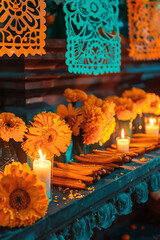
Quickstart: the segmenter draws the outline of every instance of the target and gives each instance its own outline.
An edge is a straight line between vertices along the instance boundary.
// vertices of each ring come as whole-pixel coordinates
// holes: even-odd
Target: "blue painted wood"
[[[81,193],[84,197],[79,199],[75,198],[69,199],[70,190],[64,191],[65,190],[59,191],[57,187],[53,187],[53,200],[48,209],[46,217],[40,220],[33,225],[25,228],[15,229],[11,230],[6,228],[0,228],[0,239],[10,240],[13,239],[21,239],[25,240],[30,239],[43,239],[44,237],[50,239],[62,239],[69,234],[71,239],[78,239],[79,236],[75,236],[74,229],[80,228],[84,231],[80,233],[87,239],[91,238],[92,230],[95,226],[100,228],[104,228],[111,225],[112,221],[114,221],[116,215],[121,215],[130,213],[132,209],[132,196],[137,195],[138,202],[146,202],[146,190],[148,193],[148,189],[147,185],[152,188],[152,191],[157,190],[160,186],[160,150],[159,150],[145,154],[144,157],[148,160],[145,162],[140,161],[140,158],[136,158],[130,163],[125,164],[123,166],[102,179],[93,185],[95,189],[92,193],[87,190],[81,191],[73,190],[72,195]],[[53,236],[57,231],[62,231],[62,234]],[[76,219],[80,219],[79,223],[78,225]],[[102,219],[108,219],[107,223]],[[124,172],[124,176],[120,174]],[[64,202],[63,198],[67,198]],[[53,201],[57,198],[57,202]]]

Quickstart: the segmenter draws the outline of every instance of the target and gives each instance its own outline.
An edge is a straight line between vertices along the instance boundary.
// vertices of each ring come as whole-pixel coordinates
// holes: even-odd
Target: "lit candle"
[[[156,119],[152,118],[150,118],[149,121],[150,122],[145,124],[145,128],[146,134],[154,136],[158,136],[159,134],[159,126],[160,125],[156,124]]]
[[[37,159],[33,161],[33,169],[34,171],[37,175],[40,180],[45,183],[46,187],[46,193],[49,200],[51,197],[51,161],[45,159],[45,155],[43,155],[41,149],[39,149],[39,152],[38,150],[40,157],[40,159]]]
[[[125,137],[124,133],[124,129],[122,129],[121,135],[121,139],[120,137],[116,138],[117,146],[117,151],[120,152],[129,152],[129,148],[130,138],[129,137]]]

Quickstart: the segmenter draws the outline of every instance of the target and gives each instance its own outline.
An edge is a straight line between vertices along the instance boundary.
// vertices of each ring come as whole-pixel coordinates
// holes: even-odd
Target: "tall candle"
[[[149,121],[150,122],[145,124],[145,128],[146,134],[154,136],[158,136],[159,134],[159,126],[160,125],[156,124],[156,119],[152,118],[150,118]]]
[[[124,129],[122,129],[121,135],[121,139],[120,137],[116,138],[117,146],[117,151],[120,152],[129,152],[129,148],[130,138],[129,137],[125,138],[124,131]]]
[[[40,180],[45,183],[46,187],[46,193],[49,200],[51,197],[51,161],[45,159],[45,154],[44,157],[41,151],[42,150],[39,150],[40,158],[41,159],[37,159],[33,161],[33,169],[34,171],[37,175]]]

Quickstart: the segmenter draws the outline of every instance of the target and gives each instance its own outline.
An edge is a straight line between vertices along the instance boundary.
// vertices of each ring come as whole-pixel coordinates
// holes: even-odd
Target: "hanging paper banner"
[[[94,74],[96,75],[111,72],[120,72],[120,42],[118,22],[118,0],[66,0],[64,7],[65,16],[67,33],[67,42],[66,63],[68,66],[68,70],[75,73]]]
[[[44,0],[0,0],[0,56],[6,55],[11,56],[14,54],[19,57],[23,53],[26,57],[29,54],[35,55],[36,54],[41,54],[39,55],[45,54],[44,45],[45,47],[45,40],[44,42],[46,36],[45,32],[46,28],[44,24],[45,24],[45,19],[44,17],[46,13],[44,9],[45,9],[46,5]]]
[[[128,11],[129,31],[129,35],[130,45],[129,56],[132,57],[137,60],[152,60],[160,58],[160,7],[160,3],[159,1],[137,0],[128,0]]]

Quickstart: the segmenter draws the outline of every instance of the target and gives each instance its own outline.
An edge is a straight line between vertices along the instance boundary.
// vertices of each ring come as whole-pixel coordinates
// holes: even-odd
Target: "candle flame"
[[[121,134],[121,138],[124,139],[125,137],[124,133],[124,129],[122,129]]]
[[[153,127],[154,123],[156,123],[156,119],[152,118],[149,119],[150,125],[152,125]]]
[[[39,148],[38,152],[40,157],[40,160],[45,161],[46,159],[46,154],[43,155],[43,154],[40,148]]]

